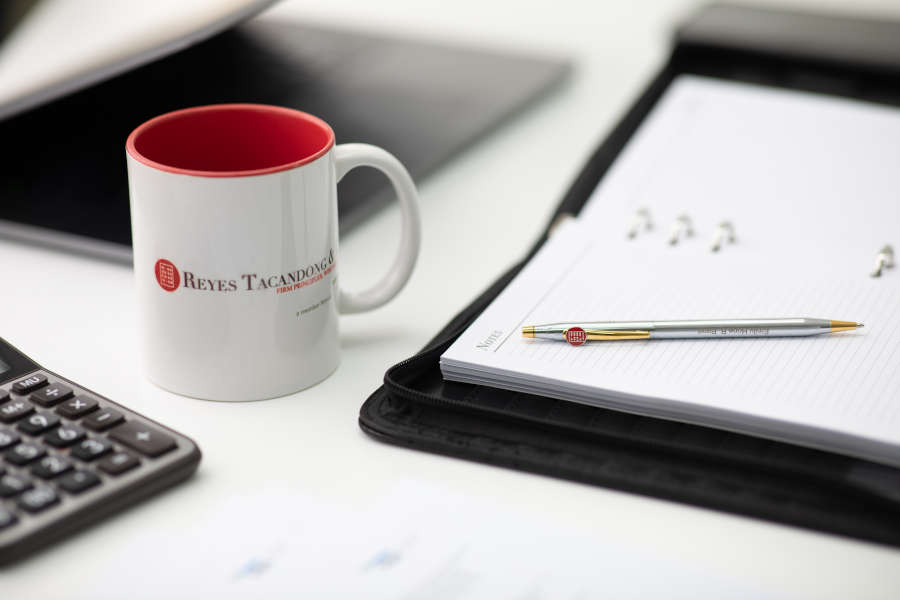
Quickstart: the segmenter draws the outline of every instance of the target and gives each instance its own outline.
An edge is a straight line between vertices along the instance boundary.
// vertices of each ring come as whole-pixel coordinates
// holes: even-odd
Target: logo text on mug
[[[164,259],[158,259],[154,269],[157,281],[162,289],[169,292],[173,292],[179,287],[180,281],[180,275],[178,270],[171,261]]]

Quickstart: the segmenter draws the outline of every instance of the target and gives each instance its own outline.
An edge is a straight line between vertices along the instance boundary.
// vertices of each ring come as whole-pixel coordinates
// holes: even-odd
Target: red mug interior
[[[211,177],[228,177],[260,175],[290,169],[314,161],[329,151],[334,144],[334,133],[324,121],[301,111],[275,106],[248,104],[225,104],[190,108],[163,114],[140,125],[127,137],[126,150],[135,159],[154,168],[180,174]]]

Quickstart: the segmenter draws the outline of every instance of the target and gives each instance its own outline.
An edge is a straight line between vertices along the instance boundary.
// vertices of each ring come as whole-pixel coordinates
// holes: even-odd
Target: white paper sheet
[[[176,565],[169,556],[160,556],[154,569],[179,570],[206,574],[191,585],[172,590],[167,578],[146,577],[144,570],[129,568],[129,547],[122,547],[123,569],[110,569],[110,598],[121,597],[121,589],[128,589],[130,598],[196,597],[225,599],[264,598],[364,598],[368,600],[478,600],[529,599],[578,600],[588,598],[770,598],[773,593],[749,583],[723,577],[678,556],[666,556],[654,549],[592,537],[573,528],[553,525],[551,520],[536,521],[512,507],[462,496],[457,491],[411,482],[400,483],[360,512],[347,507],[331,506],[287,492],[244,495],[211,508],[205,520],[173,543],[195,550],[193,561]],[[222,538],[211,530],[217,524],[234,532],[233,543],[208,544],[208,540]],[[265,511],[247,511],[248,506],[266,506]],[[135,547],[158,540],[134,540]]]

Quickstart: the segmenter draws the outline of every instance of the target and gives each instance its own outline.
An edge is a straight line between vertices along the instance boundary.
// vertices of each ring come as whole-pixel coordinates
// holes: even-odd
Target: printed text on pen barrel
[[[701,328],[697,330],[697,335],[716,335],[755,336],[768,336],[770,332],[768,328]]]

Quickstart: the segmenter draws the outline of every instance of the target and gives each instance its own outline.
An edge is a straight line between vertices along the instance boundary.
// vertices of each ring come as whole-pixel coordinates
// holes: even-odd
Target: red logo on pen
[[[566,330],[565,335],[566,341],[572,345],[579,346],[586,342],[587,338],[585,330],[579,327],[573,327]]]
[[[155,275],[160,287],[166,291],[171,292],[175,291],[178,287],[180,283],[180,275],[178,270],[173,263],[165,259],[159,259],[155,265]]]

